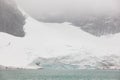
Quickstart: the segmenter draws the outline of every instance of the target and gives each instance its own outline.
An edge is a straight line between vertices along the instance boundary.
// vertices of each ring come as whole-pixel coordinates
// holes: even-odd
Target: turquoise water
[[[0,80],[120,80],[120,71],[116,70],[5,70],[7,71],[3,70],[1,71],[0,72]]]

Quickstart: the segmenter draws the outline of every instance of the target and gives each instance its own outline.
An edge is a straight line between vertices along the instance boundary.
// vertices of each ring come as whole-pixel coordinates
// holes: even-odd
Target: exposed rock
[[[0,0],[0,32],[4,32],[18,37],[24,37],[25,35],[25,33],[23,27],[25,23],[25,18],[22,13],[21,13],[17,7],[17,6],[13,0]]]

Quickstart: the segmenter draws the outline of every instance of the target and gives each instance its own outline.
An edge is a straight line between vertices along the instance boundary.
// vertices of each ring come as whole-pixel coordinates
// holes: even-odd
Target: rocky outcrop
[[[17,7],[17,6],[13,0],[0,0],[0,32],[8,33],[9,34],[19,37],[24,37],[25,35],[25,33],[23,27],[25,23],[25,18],[22,13],[21,13]]]

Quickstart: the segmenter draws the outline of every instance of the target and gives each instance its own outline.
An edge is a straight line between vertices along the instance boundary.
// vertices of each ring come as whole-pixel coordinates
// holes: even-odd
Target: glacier
[[[120,69],[120,53],[119,55],[120,49],[120,33],[114,34],[106,35],[99,37],[94,36],[84,31],[78,27],[75,26],[68,22],[60,23],[46,23],[38,21],[33,18],[26,13],[27,14],[23,14],[26,16],[25,23],[25,24],[23,27],[25,32],[25,36],[23,37],[16,37],[12,35],[8,34],[4,32],[0,32],[0,65],[5,66],[11,66],[21,68],[27,68],[34,69],[43,67],[44,68],[42,65],[40,66],[35,65],[34,61],[40,57],[44,59],[48,59],[48,60],[52,58],[55,59],[59,59],[57,60],[58,64],[55,66],[51,66],[53,67],[64,68],[60,66],[59,61],[64,67],[69,68],[74,68],[78,67],[82,69],[87,68],[91,68],[110,69]],[[116,63],[115,65],[111,67],[108,63]],[[48,62],[45,66],[49,64],[50,65],[52,64]],[[54,60],[51,61],[53,61],[52,65],[54,62]],[[112,60],[114,61],[111,62],[111,59]],[[23,13],[25,13],[24,10]],[[37,61],[40,62],[42,61]],[[107,68],[106,66],[107,64]]]
[[[100,37],[96,37],[85,32],[76,27],[71,25],[68,23],[59,24],[57,23],[45,23],[39,22],[30,17],[29,16],[26,20],[26,23],[24,27],[25,28],[26,36],[22,38],[15,37],[5,33],[0,33],[0,64],[6,66],[25,67],[29,65],[32,61],[39,57],[43,57],[48,58],[55,57],[64,56],[76,53],[82,54],[85,53],[89,55],[87,56],[102,57],[112,55],[119,55],[119,47],[120,41],[119,43],[120,38],[120,34],[104,36]],[[79,57],[80,59],[86,57],[83,55]],[[76,59],[77,56],[73,58]],[[117,58],[116,59],[117,61]]]

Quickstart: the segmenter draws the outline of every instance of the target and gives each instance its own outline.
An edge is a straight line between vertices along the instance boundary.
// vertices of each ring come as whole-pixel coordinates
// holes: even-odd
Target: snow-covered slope
[[[37,1],[31,0],[23,0],[25,1],[20,0],[16,0],[19,5],[27,12],[36,19],[40,21],[52,23],[62,23],[67,21],[78,27],[79,27],[83,30],[87,32],[96,36],[100,36],[110,34],[115,34],[120,32],[120,5],[119,7],[120,3],[119,0],[58,0],[60,1],[52,0],[48,1],[44,0],[35,0]],[[25,5],[28,4],[27,6]]]
[[[21,27],[23,33],[23,27],[26,34],[25,37],[19,38],[21,37],[16,37],[6,33],[0,32],[0,65],[7,66],[19,67],[32,68],[32,67],[28,65],[30,64],[36,59],[39,57],[43,57],[48,59],[54,57],[59,59],[60,57],[60,61],[65,64],[68,63],[69,61],[72,65],[73,64],[77,61],[81,61],[82,59],[87,59],[87,62],[86,60],[83,62],[88,64],[92,63],[88,60],[91,59],[92,59],[93,62],[97,60],[93,58],[91,58],[91,56],[97,58],[102,58],[106,56],[108,56],[115,55],[113,56],[119,55],[120,49],[120,33],[113,35],[108,35],[100,37],[96,37],[86,32],[85,32],[78,27],[76,27],[67,22],[63,23],[46,23],[40,22],[32,18],[28,15],[27,15],[25,25]],[[64,60],[62,57],[66,57],[67,56],[68,58]],[[67,66],[66,64],[66,66],[67,68],[71,65]],[[116,57],[115,60],[118,60]],[[72,64],[71,61],[71,60],[73,60]],[[26,16],[26,13],[22,12],[25,14]],[[59,65],[60,67],[60,64],[56,64]],[[37,66],[33,66],[36,67],[37,69]],[[77,52],[77,56],[76,54]]]
[[[81,30],[77,27],[75,27],[66,22],[66,23],[61,24],[53,23],[45,23],[39,22],[35,20],[30,17],[29,16],[26,20],[26,23],[24,27],[25,29],[26,35],[24,38],[20,38],[9,35],[4,33],[0,33],[0,64],[6,66],[24,67],[31,63],[33,60],[39,57],[43,57],[48,58],[53,57],[64,56],[76,53],[86,53],[91,55],[89,56],[94,56],[96,57],[114,55],[119,55],[120,49],[119,51],[120,44],[119,39],[120,41],[120,34],[104,36],[100,37],[96,37],[89,34]],[[83,58],[86,56],[81,55],[81,56],[77,58]],[[73,57],[74,59],[77,57]]]

